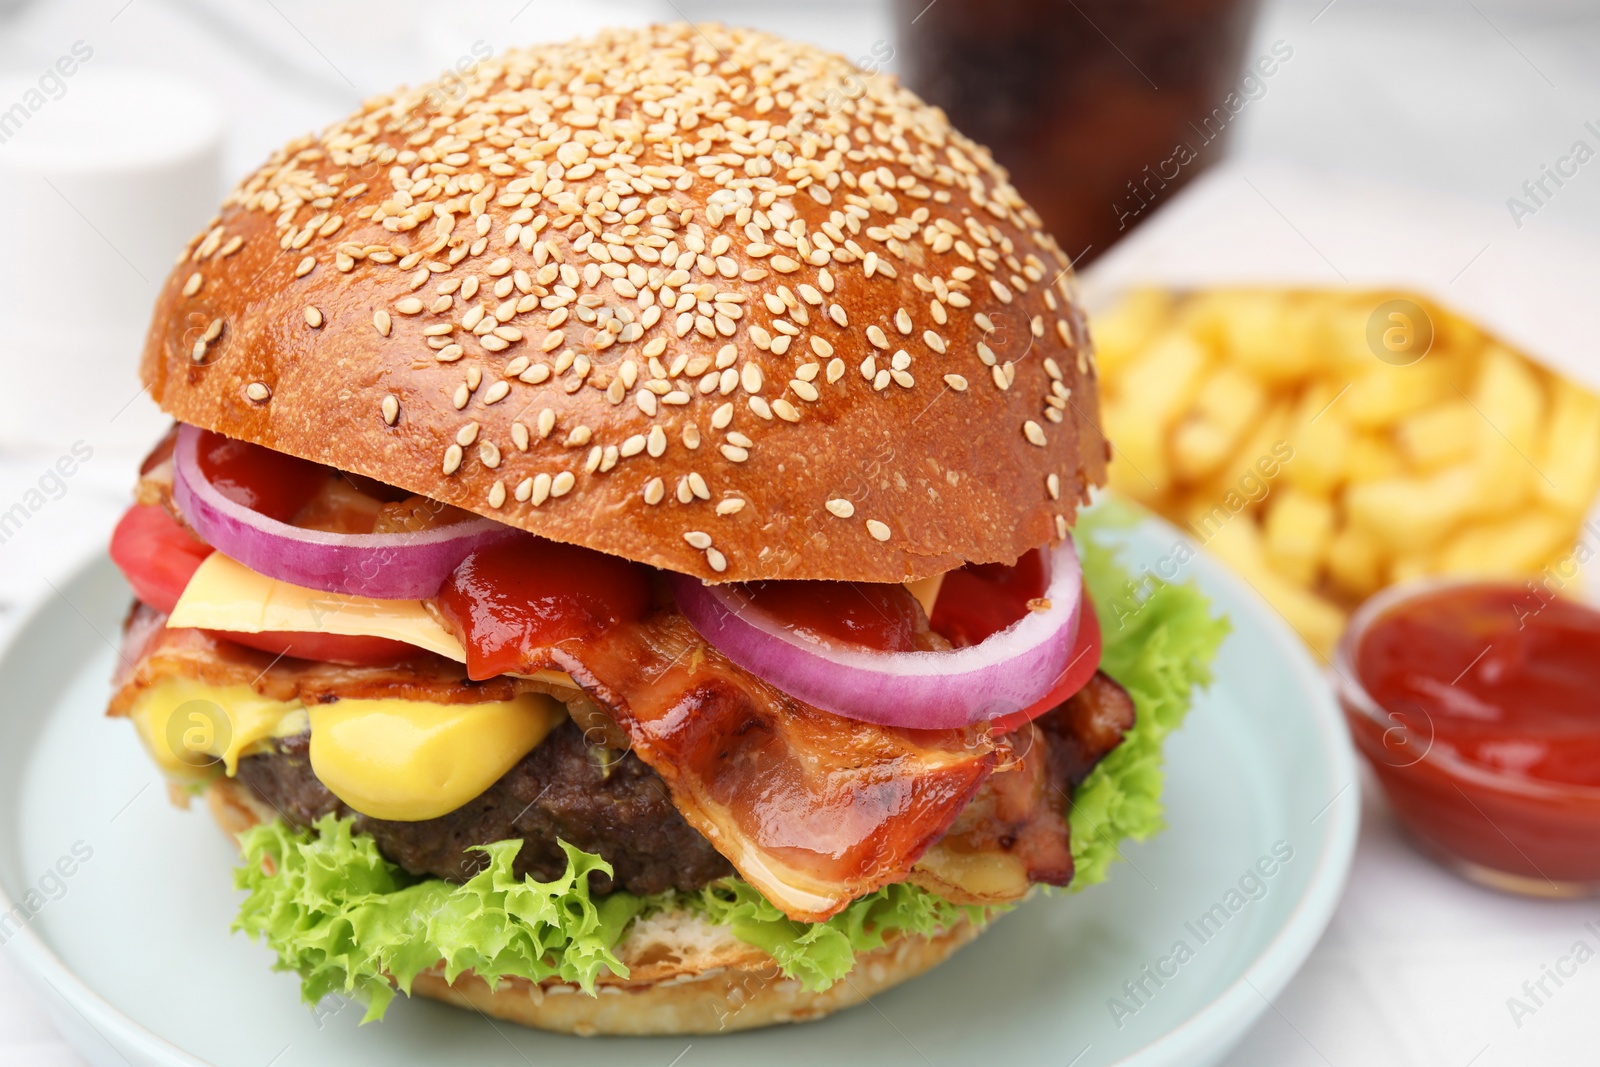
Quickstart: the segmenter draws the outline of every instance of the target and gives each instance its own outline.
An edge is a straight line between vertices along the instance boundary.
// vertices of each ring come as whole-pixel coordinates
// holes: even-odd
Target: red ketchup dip
[[[1357,745],[1367,758],[1399,820],[1422,850],[1473,880],[1505,890],[1540,896],[1586,896],[1600,892],[1600,612],[1576,602],[1532,593],[1522,585],[1436,581],[1398,586],[1371,599],[1354,615],[1335,655],[1336,683]]]

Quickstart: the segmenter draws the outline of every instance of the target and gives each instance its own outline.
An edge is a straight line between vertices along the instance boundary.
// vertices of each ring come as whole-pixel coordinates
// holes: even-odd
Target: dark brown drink
[[[1220,154],[1220,145],[1246,104],[1265,93],[1268,80],[1293,50],[1281,41],[1246,66],[1243,59],[1258,0],[980,0],[896,0],[906,84],[946,110],[957,128],[989,146],[1069,255],[1092,260]]]

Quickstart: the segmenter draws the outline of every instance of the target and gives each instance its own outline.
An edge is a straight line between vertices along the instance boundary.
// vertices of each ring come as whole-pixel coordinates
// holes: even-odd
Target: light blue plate
[[[1357,834],[1358,788],[1346,730],[1321,674],[1291,632],[1251,591],[1206,558],[1184,566],[1234,624],[1218,661],[1216,682],[1167,746],[1169,829],[1148,843],[1127,845],[1108,882],[1085,892],[1029,902],[934,973],[819,1023],[717,1037],[582,1040],[526,1031],[430,1002],[397,1002],[383,1024],[358,1028],[360,1009],[328,1001],[317,1014],[299,1005],[296,977],[272,972],[268,950],[228,931],[236,906],[231,845],[203,813],[176,811],[129,725],[101,717],[128,591],[108,561],[96,558],[24,621],[0,659],[0,879],[1,937],[65,1035],[96,1067],[410,1065],[640,1064],[665,1067],[692,1046],[682,1065],[940,1064],[1207,1065],[1221,1058],[1282,989],[1321,936],[1342,890]],[[1181,534],[1149,519],[1118,536],[1133,568],[1170,562]]]

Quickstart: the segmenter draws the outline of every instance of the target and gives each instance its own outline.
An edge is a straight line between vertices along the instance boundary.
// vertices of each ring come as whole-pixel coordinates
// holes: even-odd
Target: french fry
[[[1277,572],[1301,585],[1310,586],[1317,580],[1332,534],[1335,518],[1333,504],[1329,499],[1286,487],[1277,493],[1268,503],[1263,530],[1267,558]]]
[[[1114,450],[1124,456],[1123,471],[1116,471],[1113,463],[1112,487],[1137,499],[1155,506],[1172,482],[1168,453],[1168,430],[1191,401],[1199,383],[1199,377],[1209,358],[1205,349],[1189,335],[1177,329],[1167,329],[1125,367],[1121,378],[1123,387],[1105,410],[1104,426]]]
[[[1570,517],[1556,513],[1536,511],[1490,524],[1463,528],[1442,545],[1438,553],[1438,568],[1441,573],[1510,578],[1537,572],[1548,559],[1564,548],[1570,549],[1573,539],[1573,524]]]
[[[1551,412],[1537,460],[1540,475],[1533,483],[1534,491],[1542,502],[1572,516],[1580,516],[1591,506],[1600,490],[1600,399],[1563,381],[1555,381],[1553,389]]]
[[[1223,366],[1211,375],[1197,391],[1191,414],[1176,427],[1172,440],[1172,468],[1178,479],[1196,483],[1214,473],[1238,446],[1243,435],[1253,426],[1266,402],[1266,393],[1254,379],[1231,367]]]
[[[1348,485],[1344,492],[1345,511],[1351,525],[1371,535],[1381,544],[1396,553],[1412,553],[1434,546],[1473,510],[1478,482],[1475,469],[1464,465],[1447,469],[1428,476],[1402,476]]]
[[[1351,429],[1338,410],[1338,389],[1328,383],[1313,383],[1304,392],[1291,419],[1289,439],[1294,449],[1293,459],[1286,467],[1286,475],[1290,484],[1309,492],[1324,496],[1330,495],[1345,478],[1348,468]]]
[[[1346,469],[1350,483],[1366,483],[1388,479],[1404,473],[1402,461],[1384,437],[1372,434],[1359,434],[1351,438],[1346,455]]]
[[[1489,516],[1520,506],[1531,493],[1530,479],[1539,477],[1532,458],[1538,447],[1544,408],[1543,389],[1532,368],[1501,345],[1490,345],[1483,353],[1471,403],[1481,417],[1476,436],[1481,483],[1485,491],[1474,514]]]
[[[1446,362],[1426,359],[1406,366],[1394,366],[1370,358],[1370,365],[1353,380],[1347,393],[1338,402],[1342,415],[1355,426],[1365,429],[1378,429],[1388,427],[1400,419],[1448,396],[1454,396],[1449,383],[1449,366]]]
[[[1428,472],[1468,459],[1474,453],[1481,417],[1465,399],[1455,398],[1442,401],[1407,416],[1396,425],[1394,434],[1402,454],[1414,470]]]
[[[1258,530],[1254,524],[1240,517],[1221,528],[1206,546],[1233,569],[1281,614],[1291,627],[1326,660],[1330,655],[1344,624],[1344,613],[1334,604],[1294,584],[1274,571],[1267,560]]]
[[[1386,561],[1380,544],[1370,535],[1352,526],[1345,526],[1333,536],[1327,552],[1327,574],[1333,585],[1353,601],[1364,599],[1379,589],[1383,581]]]
[[[1171,316],[1174,303],[1172,295],[1164,290],[1147,288],[1133,291],[1111,311],[1095,319],[1093,334],[1097,361],[1103,381],[1117,382],[1120,370],[1140,353]]]

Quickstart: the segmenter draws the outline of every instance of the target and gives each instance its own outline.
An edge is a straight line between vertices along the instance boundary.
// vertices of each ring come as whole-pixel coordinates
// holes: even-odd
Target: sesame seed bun
[[[285,147],[240,185],[179,261],[158,302],[141,368],[155,400],[177,419],[399,486],[549,537],[712,580],[793,578],[904,581],[972,562],[1010,562],[1032,547],[1064,537],[1079,503],[1106,467],[1090,346],[1066,259],[987,153],[889,76],[859,70],[840,57],[756,32],[680,25],[624,31],[476,60],[441,81],[372,100],[349,119]]]
[[[597,981],[596,996],[585,995],[579,987],[553,979],[538,983],[516,978],[505,979],[493,990],[471,970],[448,982],[439,966],[420,973],[413,982],[413,993],[535,1028],[584,1035],[651,1035],[724,1032],[811,1020],[854,1005],[938,965],[983,931],[968,919],[932,936],[902,936],[857,957],[851,973],[822,992],[808,992],[796,980],[783,977],[770,955],[734,937],[731,931],[684,911],[661,912],[632,924],[614,951],[631,972],[627,979],[605,972]],[[234,838],[275,815],[233,779],[214,781],[205,792],[208,808],[220,826]]]

